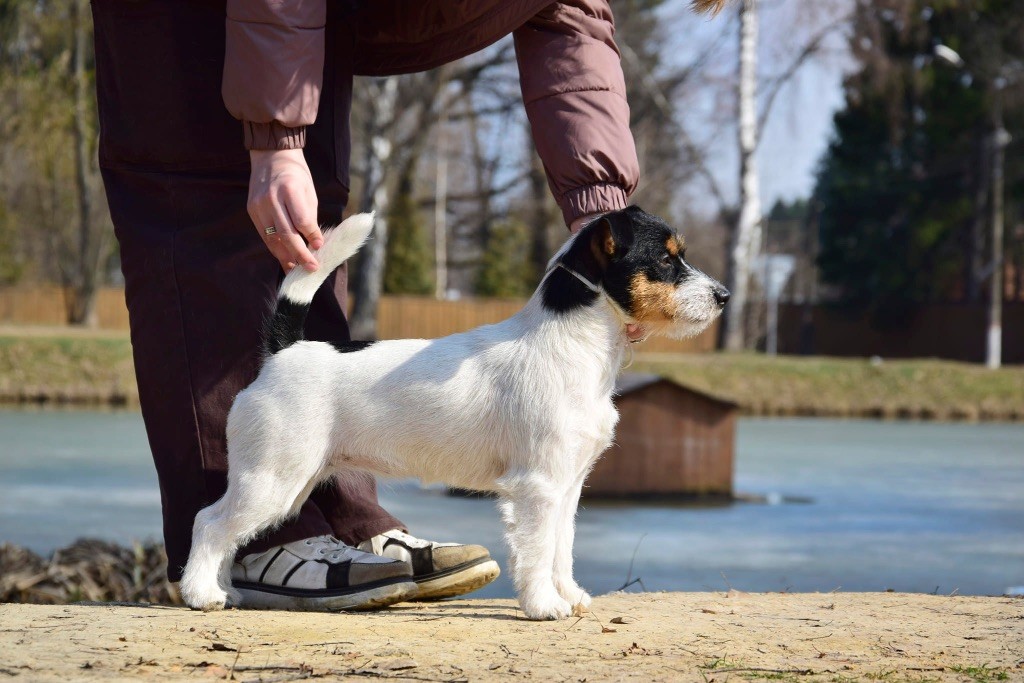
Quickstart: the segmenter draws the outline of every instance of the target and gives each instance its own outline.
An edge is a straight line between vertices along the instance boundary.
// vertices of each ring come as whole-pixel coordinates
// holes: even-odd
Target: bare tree
[[[86,72],[87,49],[91,42],[87,0],[72,0],[71,10],[73,37],[74,123],[72,127],[74,155],[75,196],[77,207],[77,248],[73,258],[63,264],[62,272],[66,293],[66,306],[69,323],[94,327],[97,323],[96,304],[102,261],[108,240],[108,231],[97,229],[92,202],[92,183],[95,176],[91,143],[94,136],[89,121],[93,98],[89,78]]]
[[[57,279],[64,289],[67,321],[73,324],[96,324],[95,301],[111,251],[110,224],[100,186],[96,164],[95,102],[92,91],[91,21],[85,0],[44,0],[37,3],[17,3],[0,13],[10,23],[2,29],[7,39],[0,51],[0,153],[3,191],[11,234],[19,239],[16,248],[28,274],[44,280]]]
[[[744,318],[749,289],[751,261],[760,252],[762,233],[762,212],[760,196],[760,180],[755,157],[759,131],[756,94],[757,84],[758,12],[758,0],[743,0],[739,10],[740,44],[738,67],[738,133],[740,157],[739,211],[730,249],[727,285],[732,293],[731,305],[726,309],[724,341],[725,349],[733,351],[742,350],[745,346]]]
[[[393,147],[388,128],[394,125],[396,100],[398,93],[398,77],[371,80],[366,85],[370,107],[369,115],[365,117],[362,132],[366,143],[364,147],[363,184],[359,205],[362,212],[378,209],[370,237],[366,245],[360,250],[352,290],[353,304],[349,324],[351,335],[358,339],[371,339],[376,337],[376,312],[382,287],[384,263],[387,240],[387,223],[382,212],[388,201],[388,189],[385,169],[391,158]]]

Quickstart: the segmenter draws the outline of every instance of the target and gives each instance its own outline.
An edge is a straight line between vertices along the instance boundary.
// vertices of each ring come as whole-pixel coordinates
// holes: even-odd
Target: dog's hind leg
[[[191,607],[205,611],[223,609],[228,601],[237,607],[242,602],[240,594],[231,587],[230,566],[237,549],[261,531],[279,523],[295,512],[305,499],[317,481],[314,476],[302,477],[301,473],[290,472],[287,481],[271,472],[248,473],[240,477],[231,477],[229,469],[229,484],[225,495],[215,503],[199,512],[194,522],[192,548],[179,589],[183,600]]]
[[[503,498],[501,509],[505,518],[510,557],[510,569],[521,607],[528,618],[538,620],[565,618],[572,613],[572,605],[559,594],[552,580],[559,508],[561,503],[559,487],[548,476],[534,472],[516,472],[505,475],[498,482]]]
[[[235,545],[224,522],[225,509],[229,502],[227,494],[219,500],[197,513],[193,526],[192,547],[179,588],[182,599],[191,607],[205,611],[223,609],[229,597],[226,588],[231,585],[229,580],[225,585],[224,576],[230,557],[231,547]]]
[[[563,495],[558,515],[556,543],[553,570],[553,582],[559,594],[571,604],[588,607],[592,601],[590,595],[576,583],[573,577],[573,549],[575,530],[575,518],[582,487],[586,475],[585,471]]]

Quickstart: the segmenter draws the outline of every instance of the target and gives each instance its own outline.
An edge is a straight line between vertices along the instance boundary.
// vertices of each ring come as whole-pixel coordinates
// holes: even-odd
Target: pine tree
[[[991,68],[1024,56],[1024,0],[929,4],[919,0],[881,0],[857,5],[850,47],[862,66],[844,82],[846,107],[834,116],[835,135],[819,169],[816,193],[821,206],[819,263],[823,280],[834,287],[840,301],[868,313],[878,322],[898,322],[923,303],[963,299],[972,277],[972,253],[982,253],[977,234],[987,212],[987,146],[991,133]],[[1019,210],[1024,196],[1024,179],[1020,162],[1006,168],[1008,217]],[[1007,91],[1006,125],[1016,140],[1024,138],[1024,112]],[[962,54],[970,71],[962,71],[933,59],[934,44],[947,44]],[[985,55],[987,49],[998,45],[999,55]]]
[[[522,297],[530,294],[532,277],[532,270],[529,258],[530,235],[526,225],[517,221],[506,220],[495,224],[489,233],[476,286],[476,293],[481,296],[504,297]]]
[[[432,293],[433,289],[432,279],[429,274],[432,261],[424,237],[419,215],[409,188],[400,187],[390,205],[387,216],[389,236],[387,245],[383,288],[386,294],[410,294],[423,295]]]

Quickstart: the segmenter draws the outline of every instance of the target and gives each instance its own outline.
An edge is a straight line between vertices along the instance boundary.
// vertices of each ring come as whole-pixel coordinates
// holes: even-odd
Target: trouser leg
[[[225,420],[235,394],[252,380],[258,368],[262,325],[280,278],[278,265],[265,249],[245,211],[249,163],[241,144],[241,128],[225,111],[219,95],[223,47],[224,4],[178,0],[141,3],[99,0],[93,3],[96,33],[97,85],[100,105],[101,163],[109,205],[120,247],[142,410],[160,483],[170,578],[177,581],[188,554],[195,513],[221,496],[226,486]],[[401,524],[378,506],[373,481],[368,477],[342,488],[332,484],[319,488],[293,520],[256,543],[254,549],[327,532],[355,541]],[[310,338],[347,338],[340,282],[317,294],[306,328]],[[337,223],[347,190],[337,181],[337,150],[309,154],[319,162],[311,170],[324,200],[320,219]],[[335,98],[326,98],[318,120],[333,121]],[[323,130],[314,136],[322,143],[329,135]]]

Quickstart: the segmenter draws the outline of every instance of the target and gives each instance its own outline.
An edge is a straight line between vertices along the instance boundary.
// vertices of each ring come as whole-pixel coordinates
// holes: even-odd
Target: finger
[[[254,205],[250,210],[250,215],[260,235],[269,251],[280,264],[283,270],[287,273],[294,265],[294,260],[286,247],[282,242],[278,232],[279,228],[275,225],[272,212]],[[266,228],[274,226],[274,233],[267,234]]]
[[[323,244],[323,237],[317,222],[317,202],[315,191],[310,187],[301,187],[297,189],[293,186],[286,186],[282,191],[282,198],[290,220],[296,231],[304,237],[308,244],[310,249],[318,249]]]
[[[290,255],[290,260],[301,265],[309,272],[316,271],[319,267],[317,262],[310,252],[303,238],[295,229],[284,205],[278,202],[273,202],[274,221],[277,228],[277,234],[280,240]]]

